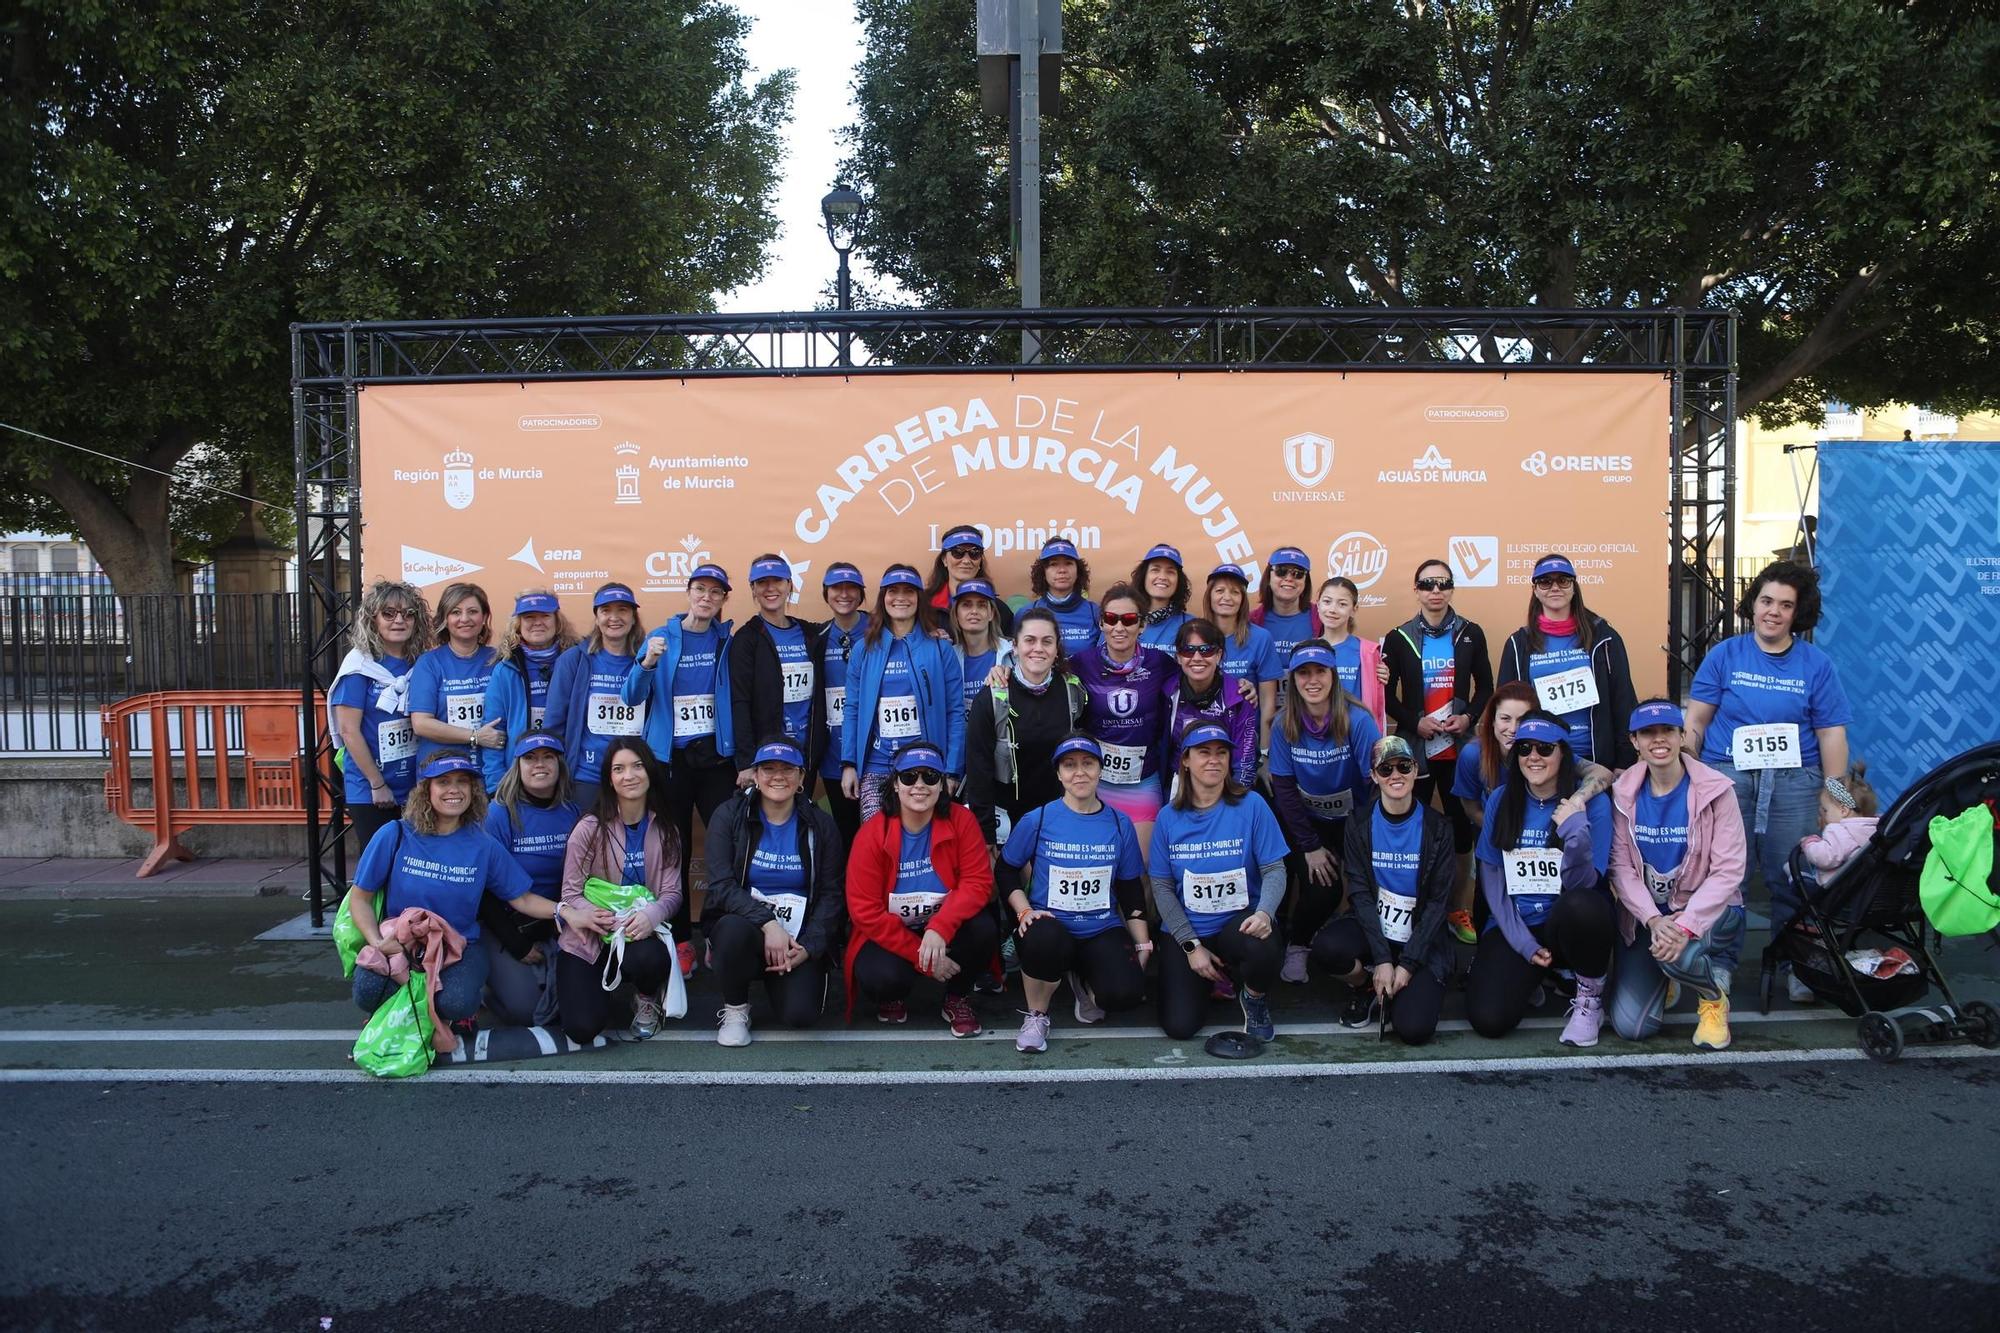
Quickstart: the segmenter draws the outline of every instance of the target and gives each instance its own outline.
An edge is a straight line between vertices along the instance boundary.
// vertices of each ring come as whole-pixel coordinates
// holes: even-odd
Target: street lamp
[[[829,241],[838,256],[837,289],[838,309],[844,312],[852,309],[849,262],[849,255],[859,235],[867,214],[867,204],[860,194],[843,182],[822,198],[822,216]],[[850,335],[844,328],[839,336],[839,365],[850,365]]]

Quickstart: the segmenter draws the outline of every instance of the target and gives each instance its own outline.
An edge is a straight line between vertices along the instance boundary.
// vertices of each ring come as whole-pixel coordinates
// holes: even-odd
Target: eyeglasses
[[[1395,776],[1406,776],[1415,773],[1415,766],[1412,760],[1405,759],[1397,759],[1377,764],[1373,770],[1374,774],[1379,777]]]
[[[1218,645],[1203,643],[1190,643],[1177,649],[1178,656],[1205,658],[1214,656],[1220,652]]]
[[[1516,742],[1516,753],[1546,758],[1558,754],[1559,746],[1555,743],[1540,741],[1527,740]]]
[[[912,787],[921,784],[927,786],[940,786],[944,778],[938,770],[927,767],[901,771],[896,774],[896,780],[901,786]]]
[[[1106,611],[1101,614],[1101,623],[1106,626],[1135,626],[1140,623],[1141,617],[1138,613],[1114,613]]]
[[[1454,580],[1450,578],[1427,577],[1416,579],[1415,586],[1418,590],[1432,592],[1451,591],[1455,586]]]
[[[1558,589],[1573,586],[1575,581],[1571,576],[1559,574],[1552,574],[1538,577],[1533,580],[1533,587],[1548,589]]]
[[[378,610],[378,616],[383,619],[398,621],[410,621],[416,618],[416,611],[412,608],[403,607],[399,608],[385,607]]]

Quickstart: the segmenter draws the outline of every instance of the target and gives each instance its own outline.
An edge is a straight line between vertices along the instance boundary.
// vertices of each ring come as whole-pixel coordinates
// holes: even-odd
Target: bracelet
[[[1154,947],[1154,943],[1150,940],[1141,941],[1134,943],[1134,953],[1149,953],[1153,951]]]
[[[564,905],[560,900],[555,902],[551,918],[559,931],[565,928],[565,924],[562,919],[561,912]]]

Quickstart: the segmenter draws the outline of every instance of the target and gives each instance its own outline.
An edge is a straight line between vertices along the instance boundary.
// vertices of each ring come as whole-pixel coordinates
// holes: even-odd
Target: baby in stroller
[[[1811,879],[1816,883],[1827,883],[1870,841],[1878,828],[1878,797],[1865,778],[1866,764],[1855,758],[1850,765],[1850,773],[1845,782],[1829,779],[1824,784],[1818,798],[1819,833],[1805,836],[1800,842],[1801,853],[1813,872]]]

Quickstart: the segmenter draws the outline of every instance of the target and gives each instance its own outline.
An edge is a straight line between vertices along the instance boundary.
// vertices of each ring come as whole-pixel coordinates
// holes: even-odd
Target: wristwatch
[[[1196,937],[1180,943],[1184,953],[1190,956],[1203,946],[1199,937]]]

